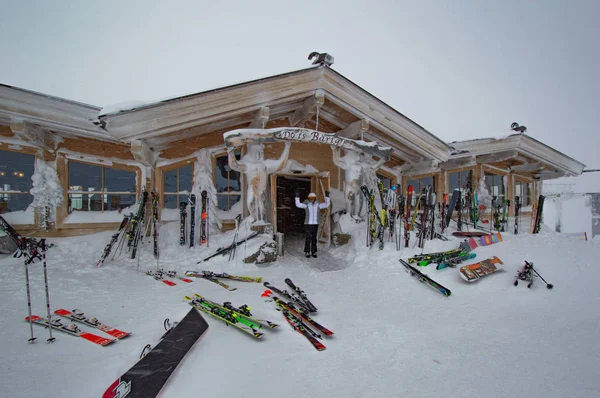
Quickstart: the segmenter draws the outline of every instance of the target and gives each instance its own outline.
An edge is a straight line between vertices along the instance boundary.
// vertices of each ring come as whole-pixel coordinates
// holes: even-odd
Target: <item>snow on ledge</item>
[[[135,205],[119,211],[117,210],[100,212],[102,211],[74,211],[66,217],[63,223],[67,224],[80,223],[98,223],[117,222],[121,222],[125,216],[136,211],[138,205]]]

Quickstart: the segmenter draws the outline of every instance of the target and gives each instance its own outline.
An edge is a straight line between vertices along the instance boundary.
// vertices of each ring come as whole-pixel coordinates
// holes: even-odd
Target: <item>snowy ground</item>
[[[323,341],[328,349],[318,353],[304,338],[289,327],[271,303],[264,302],[262,284],[230,282],[239,288],[233,293],[204,280],[169,287],[137,271],[137,261],[125,259],[124,255],[98,269],[94,266],[111,233],[50,240],[58,245],[48,251],[51,308],[78,308],[108,324],[133,333],[131,337],[104,348],[55,331],[56,342],[46,344],[47,331],[35,325],[36,344],[28,343],[29,325],[23,320],[27,312],[22,261],[6,256],[0,258],[0,303],[4,317],[0,327],[2,354],[0,381],[5,397],[99,397],[114,380],[134,364],[146,343],[155,344],[163,332],[163,319],[180,320],[190,308],[181,298],[196,292],[214,300],[251,305],[256,316],[281,322],[281,329],[268,332],[261,342],[205,315],[211,328],[192,349],[163,390],[162,397],[327,397],[588,397],[600,395],[600,380],[595,376],[600,363],[599,266],[600,240],[586,242],[545,231],[538,236],[504,234],[504,242],[476,249],[477,260],[497,255],[506,263],[505,270],[470,285],[462,280],[455,269],[436,271],[433,265],[422,270],[453,292],[449,299],[409,275],[398,261],[418,251],[404,249],[398,254],[389,243],[383,251],[365,249],[362,235],[346,246],[320,252],[319,259],[304,259],[298,240],[289,241],[284,258],[273,265],[261,268],[219,258],[198,266],[195,262],[220,245],[215,236],[209,248],[182,249],[176,242],[177,227],[174,223],[161,230],[163,241],[161,267],[180,271],[210,269],[243,275],[259,276],[277,286],[285,287],[284,278],[289,277],[306,292],[319,309],[315,319],[336,333]],[[514,275],[525,259],[533,261],[543,277],[556,287],[548,291],[540,279],[530,288],[513,286]],[[34,313],[45,316],[42,267],[37,264],[31,267]],[[156,268],[149,245],[143,248],[139,271]],[[457,247],[459,240],[426,242],[426,252]],[[227,243],[232,237],[228,233],[220,239]],[[81,326],[95,334],[104,333]]]

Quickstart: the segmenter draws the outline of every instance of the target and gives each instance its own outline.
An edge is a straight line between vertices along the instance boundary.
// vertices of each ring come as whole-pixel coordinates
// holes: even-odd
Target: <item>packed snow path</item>
[[[4,255],[0,260],[2,321],[0,328],[3,360],[0,365],[0,377],[5,397],[100,397],[107,387],[138,360],[142,348],[148,343],[155,345],[163,332],[163,319],[180,320],[189,310],[182,297],[197,292],[212,300],[251,305],[254,315],[281,323],[280,330],[269,330],[260,342],[206,315],[210,328],[174,373],[161,395],[165,397],[261,397],[272,394],[290,397],[419,397],[444,396],[477,397],[587,397],[600,395],[600,381],[596,375],[600,362],[600,346],[597,341],[600,301],[598,256],[600,252],[600,241],[583,242],[546,231],[538,236],[506,234],[502,243],[476,249],[478,260],[496,255],[504,261],[506,269],[470,285],[461,280],[456,269],[437,271],[432,265],[422,270],[453,292],[449,299],[409,275],[397,261],[418,252],[404,249],[398,254],[389,243],[383,251],[364,248],[364,239],[357,237],[348,246],[319,251],[319,260],[302,258],[302,248],[289,248],[284,258],[271,266],[259,268],[221,257],[199,265],[195,262],[231,239],[231,234],[211,240],[211,249],[197,248],[190,250],[177,245],[177,225],[162,229],[162,268],[181,271],[209,269],[260,277],[278,287],[287,288],[283,281],[287,276],[305,291],[319,310],[314,319],[336,333],[323,341],[328,349],[319,353],[299,334],[291,329],[271,303],[264,302],[262,283],[226,282],[239,288],[233,293],[203,279],[170,287],[136,271],[138,261],[126,259],[124,255],[98,269],[94,266],[111,234],[104,233],[83,237],[50,240],[58,246],[48,251],[51,308],[79,309],[133,335],[106,348],[55,331],[56,342],[46,343],[47,331],[35,325],[36,344],[28,344],[29,325],[23,320],[27,313],[22,261]],[[542,276],[556,287],[549,291],[538,278],[531,289],[513,286],[514,275],[525,259],[533,262]],[[30,270],[34,314],[45,315],[42,267],[36,263]],[[156,266],[149,245],[141,249],[140,271],[153,270]],[[459,240],[427,242],[426,252],[457,247]],[[318,269],[334,260],[338,271],[324,272]],[[103,332],[81,327],[100,336]],[[175,244],[163,245],[167,238]]]

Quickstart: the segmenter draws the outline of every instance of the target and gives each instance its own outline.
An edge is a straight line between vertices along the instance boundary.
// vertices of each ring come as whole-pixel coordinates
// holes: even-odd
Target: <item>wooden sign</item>
[[[223,134],[226,147],[232,148],[248,144],[259,144],[288,141],[303,142],[331,145],[344,149],[363,153],[380,158],[390,159],[392,148],[390,147],[382,146],[375,142],[368,142],[341,137],[333,133],[325,133],[313,130],[301,128],[276,128],[272,129],[240,129],[227,132]]]

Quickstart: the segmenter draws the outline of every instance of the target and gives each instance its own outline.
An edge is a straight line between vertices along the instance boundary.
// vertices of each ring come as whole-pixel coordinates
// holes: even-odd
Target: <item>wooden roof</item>
[[[262,108],[269,108],[267,128],[282,124],[281,120],[288,120],[300,111],[309,107],[319,94],[325,98],[319,107],[319,119],[323,126],[328,125],[329,129],[343,130],[356,121],[367,120],[370,126],[364,138],[379,141],[394,148],[395,157],[404,161],[415,162],[430,159],[441,161],[449,159],[451,149],[447,144],[405,116],[341,75],[328,67],[319,66],[186,96],[171,99],[129,110],[98,116],[99,120],[110,135],[123,142],[143,139],[152,150],[162,150],[175,143],[195,136],[242,125],[250,125]],[[316,116],[314,112],[308,120],[315,121]]]
[[[483,164],[481,163],[498,164],[503,168],[517,172],[531,174],[535,177],[543,179],[550,179],[565,176],[576,176],[581,174],[586,165],[537,140],[526,134],[513,134],[503,138],[488,138],[469,140],[451,143],[453,150],[451,157],[444,167],[449,168],[455,165],[470,163]]]

